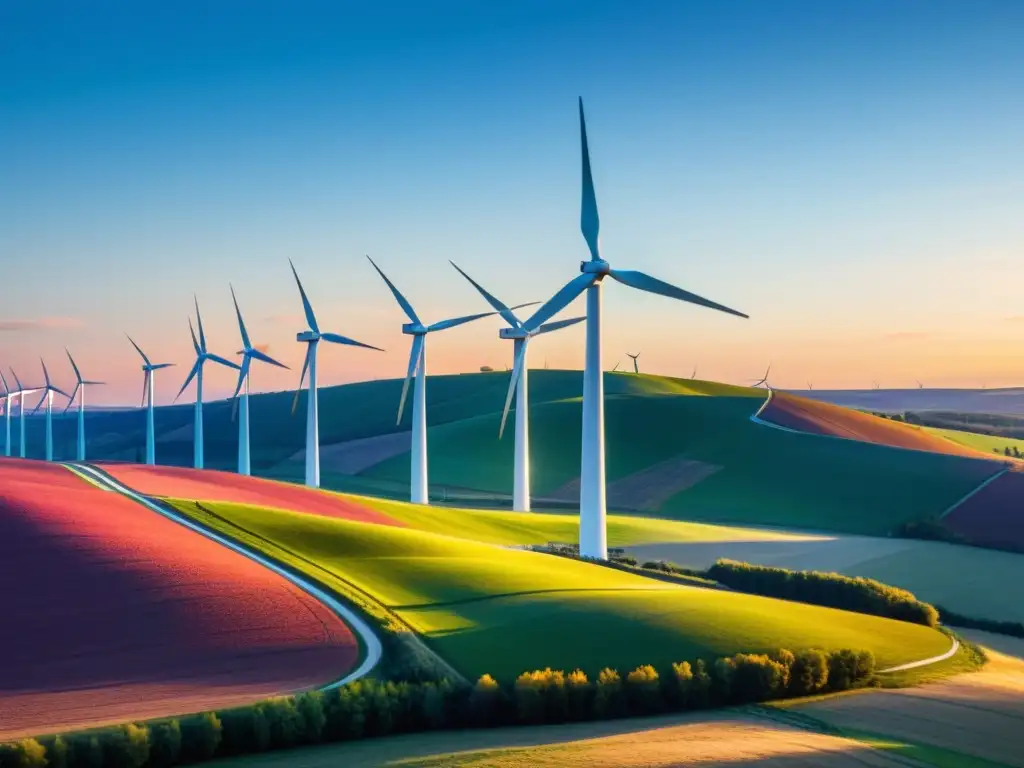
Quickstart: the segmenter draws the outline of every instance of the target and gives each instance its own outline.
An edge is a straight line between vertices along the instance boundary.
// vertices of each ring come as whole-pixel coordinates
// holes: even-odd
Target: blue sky
[[[321,357],[326,383],[403,374],[408,346],[398,331],[403,317],[363,255],[371,254],[428,319],[477,311],[480,299],[446,262],[450,258],[508,302],[545,298],[575,274],[586,249],[579,233],[579,158],[576,97],[586,102],[605,254],[616,266],[641,269],[752,315],[748,322],[607,286],[606,367],[640,348],[644,370],[741,382],[773,360],[777,386],[906,386],[918,377],[931,385],[978,386],[1022,383],[1024,365],[1015,353],[1024,330],[1024,160],[1023,5],[1009,2],[469,2],[0,2],[0,262],[0,363],[34,373],[43,354],[64,379],[63,347],[110,384],[96,402],[130,402],[141,385],[126,330],[155,357],[176,361],[186,374],[190,349],[186,325],[193,291],[198,294],[212,347],[238,349],[227,284],[233,281],[253,336],[294,367],[301,364],[299,304],[286,259],[294,259],[323,325],[388,349],[386,354],[334,349]],[[490,320],[432,337],[429,370],[438,373],[504,365],[510,355]],[[582,326],[537,343],[533,364],[582,365]],[[259,371],[255,388],[292,388],[296,373]],[[211,376],[211,391],[222,393],[232,386],[228,372]],[[181,385],[176,379],[161,384],[163,402]]]

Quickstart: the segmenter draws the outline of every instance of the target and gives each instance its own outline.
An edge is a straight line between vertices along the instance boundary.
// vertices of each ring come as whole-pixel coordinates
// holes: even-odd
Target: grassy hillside
[[[786,647],[871,648],[884,666],[939,654],[949,646],[944,635],[919,625],[729,592],[671,585],[589,564],[424,532],[236,505],[214,505],[217,512],[231,522],[217,524],[230,534],[239,525],[257,542],[270,542],[302,558],[313,573],[323,569],[371,594],[413,626],[441,656],[471,678],[486,672],[507,679],[526,669],[541,667],[570,668],[578,666],[593,674],[606,664],[627,669],[642,663],[664,664],[679,659]],[[194,514],[194,507],[184,502],[182,511]]]
[[[964,445],[988,453],[994,453],[998,451],[1001,455],[1004,448],[1009,447],[1012,451],[1015,447],[1024,454],[1024,439],[983,434],[966,431],[933,427],[921,427],[927,431],[945,438],[959,444]]]

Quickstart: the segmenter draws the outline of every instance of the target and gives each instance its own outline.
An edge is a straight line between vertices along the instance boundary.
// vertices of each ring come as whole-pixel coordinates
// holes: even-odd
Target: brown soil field
[[[1024,472],[1010,471],[999,476],[962,502],[943,518],[944,525],[973,543],[996,547],[1009,546],[1024,553]]]
[[[4,619],[0,624],[0,739],[209,709],[318,686],[342,677],[358,660],[358,643],[347,625],[323,605],[271,571],[117,494],[94,487],[56,464],[0,458],[0,583],[4,601]]]
[[[998,470],[998,464],[990,454],[959,444],[911,425],[888,420],[858,411],[785,393],[773,391],[771,398],[759,417],[763,421],[800,432],[846,438],[895,447],[961,456],[992,461],[994,474]]]
[[[646,511],[657,511],[671,497],[693,486],[721,469],[721,466],[680,457],[676,457],[652,466],[644,470],[608,483],[606,492],[608,505],[613,508]],[[551,493],[548,498],[560,501],[579,500],[579,477]]]
[[[356,521],[399,526],[403,524],[375,510],[334,494],[297,485],[213,470],[196,470],[186,468],[97,462],[96,466],[139,493],[151,496],[246,504],[347,519]]]
[[[880,691],[829,699],[798,706],[794,709],[841,728],[868,732],[904,740],[910,743],[933,746],[1015,767],[1024,767],[1024,660],[989,649],[990,662],[983,670],[908,689]],[[986,641],[985,633],[971,633],[971,638],[983,645]],[[1024,643],[1018,642],[1024,652]]]

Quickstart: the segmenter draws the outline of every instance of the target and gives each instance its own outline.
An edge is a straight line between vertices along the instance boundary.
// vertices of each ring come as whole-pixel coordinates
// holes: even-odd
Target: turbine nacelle
[[[321,337],[319,332],[307,330],[308,331],[303,331],[296,334],[296,342],[307,343],[319,341]]]
[[[420,323],[406,323],[402,325],[402,333],[406,335],[418,336],[422,336],[428,333],[430,329],[422,324]]]
[[[602,259],[594,259],[592,260],[581,261],[580,266],[580,272],[582,273],[599,275],[599,279],[607,275],[612,271],[609,263]]]
[[[528,338],[531,334],[524,328],[520,327],[516,328],[508,327],[499,328],[499,338],[507,340],[520,340]]]

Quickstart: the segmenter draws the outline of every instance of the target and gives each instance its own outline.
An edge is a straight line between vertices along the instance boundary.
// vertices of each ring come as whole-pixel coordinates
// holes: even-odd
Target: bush
[[[844,649],[830,653],[828,659],[828,689],[835,691],[846,690],[865,683],[870,679],[874,671],[875,664],[873,654],[869,651],[856,652],[852,650]]]
[[[181,734],[181,758],[183,762],[200,762],[212,758],[216,753],[222,740],[223,730],[222,723],[215,713],[207,712],[179,719],[179,726]]]
[[[810,571],[797,571],[720,559],[706,572],[709,577],[732,588],[751,593],[821,605],[937,627],[939,622],[938,611],[931,605],[919,600],[910,592],[869,579]]]
[[[33,768],[47,766],[46,751],[44,746],[34,739],[25,739],[11,743],[0,744],[0,768]]]
[[[148,764],[149,768],[165,768],[176,765],[181,755],[182,735],[179,720],[173,719],[152,724],[149,729],[149,740],[150,746]]]
[[[496,724],[500,719],[504,705],[504,695],[497,681],[488,674],[484,674],[478,680],[473,689],[469,702],[471,717],[475,725],[486,726]]]
[[[644,665],[637,668],[628,674],[626,680],[626,687],[631,712],[646,714],[657,712],[662,709],[662,700],[658,673],[652,665]]]
[[[717,696],[725,703],[743,704],[769,700],[780,696],[785,690],[788,677],[788,667],[764,654],[737,654],[731,657],[719,659],[716,665],[716,682],[722,687]]]
[[[823,691],[828,683],[829,667],[829,659],[824,651],[811,649],[803,651],[797,654],[791,666],[789,686],[789,693],[794,696],[804,696]]]
[[[595,697],[595,714],[600,718],[615,718],[624,716],[627,711],[626,706],[627,702],[623,692],[621,679],[617,671],[610,668],[605,668],[599,674],[597,682]]]
[[[148,728],[130,723],[121,726],[100,732],[99,737],[99,742],[102,753],[103,765],[107,768],[141,768],[148,760],[150,748]]]

